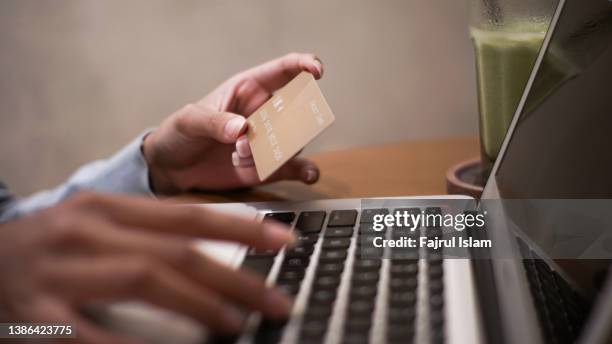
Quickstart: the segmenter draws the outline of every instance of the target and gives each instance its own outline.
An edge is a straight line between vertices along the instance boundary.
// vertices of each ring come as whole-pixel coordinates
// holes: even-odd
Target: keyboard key
[[[358,333],[362,335],[369,333],[372,323],[372,319],[370,314],[365,316],[349,316],[344,323],[345,333],[349,332],[350,333]]]
[[[306,271],[296,270],[281,270],[277,278],[277,281],[281,282],[300,281],[304,278],[305,272]]]
[[[303,344],[321,344],[321,338],[313,338],[307,337],[301,336],[303,337],[298,338],[296,343]]]
[[[378,286],[376,285],[355,285],[351,287],[350,294],[350,299],[355,300],[363,299],[368,300],[375,298],[377,294]]]
[[[367,344],[369,343],[369,339],[367,333],[346,333],[345,336],[342,341],[343,344]],[[368,327],[368,331],[369,333],[369,329]]]
[[[365,344],[369,343],[369,335],[371,328],[372,324],[371,315],[359,316],[358,317],[349,315],[344,325],[344,331],[343,336],[342,343],[359,344],[363,343]]]
[[[323,242],[323,249],[327,250],[342,249],[347,249],[350,245],[350,239],[348,238],[325,238]]]
[[[442,279],[443,274],[443,270],[442,265],[429,265],[428,268],[428,273],[429,279]]]
[[[416,310],[415,306],[410,308],[400,309],[396,308],[388,310],[388,315],[387,330],[395,327],[396,328],[402,327],[408,329],[415,329],[416,325]]]
[[[445,236],[444,235],[442,228],[437,227],[435,228],[429,228],[425,230],[425,236],[429,238],[429,239],[433,239],[438,238],[436,239],[441,239]],[[444,249],[441,248],[437,249],[437,250],[431,247],[427,247],[428,250],[432,252],[438,252]]]
[[[415,291],[403,291],[401,292],[393,292],[389,294],[389,298],[388,303],[398,307],[410,307],[416,305],[417,295]]]
[[[309,257],[312,253],[315,247],[311,246],[296,246],[287,250],[285,254],[286,257],[292,257],[290,258],[297,257]]]
[[[402,227],[398,228],[396,227],[390,232],[391,234],[391,239],[395,240],[402,239],[412,239],[418,242],[421,235],[422,234],[418,231],[409,231]]]
[[[432,266],[433,265],[442,265],[443,263],[443,255],[440,250],[436,251],[427,251],[427,261],[428,265]]]
[[[387,312],[387,316],[389,323],[394,324],[396,323],[405,325],[406,326],[413,324],[416,318],[416,311],[417,313],[416,307],[406,307],[398,305],[389,304],[389,308]]]
[[[299,283],[295,284],[291,283],[292,284],[277,284],[277,288],[282,292],[283,292],[288,295],[294,296],[298,294],[300,288],[300,284]]]
[[[379,278],[379,273],[377,272],[357,272],[359,273],[354,273],[351,277],[352,284],[356,286],[373,285],[377,285]]]
[[[444,304],[444,302],[443,295],[439,294],[435,294],[430,296],[429,301],[430,306],[432,309],[433,310],[439,310],[443,308]]]
[[[345,250],[332,250],[324,249],[320,254],[319,261],[322,262],[327,263],[331,263],[344,262],[347,256],[347,251]]]
[[[373,228],[373,224],[360,224],[359,229],[359,233],[362,235],[374,235],[381,236],[385,234],[388,228],[389,227],[384,227],[380,230],[376,230]]]
[[[391,260],[391,266],[400,266],[415,265],[418,267],[420,255],[418,258],[414,259],[399,259]]]
[[[403,261],[397,260],[399,261],[393,261],[390,267],[390,273],[392,277],[415,277],[418,273],[418,261],[412,260]]]
[[[315,245],[319,238],[319,235],[315,233],[313,234],[300,233],[297,237],[297,245],[302,246]]]
[[[353,300],[349,302],[348,310],[347,310],[350,315],[364,316],[366,315],[370,316],[373,314],[375,306],[374,300]]]
[[[279,212],[277,213],[269,213],[265,214],[264,219],[273,219],[277,221],[289,224],[293,221],[295,217],[295,213],[293,212]]]
[[[330,305],[334,303],[336,298],[336,289],[316,289],[318,290],[313,290],[310,296],[309,303],[309,307],[311,304],[316,305],[322,304],[325,305]]]
[[[379,235],[381,236],[376,235],[363,235],[358,238],[358,239],[356,243],[359,248],[370,247],[375,247],[374,243],[377,238],[381,238],[382,237],[384,240],[384,235]]]
[[[278,286],[293,285],[300,286],[301,282],[301,279],[286,279],[280,280],[281,279],[277,280],[276,285]],[[303,272],[302,270],[301,272]]]
[[[328,227],[325,232],[325,237],[328,238],[334,238],[351,237],[353,234],[353,227]]]
[[[413,277],[409,278],[402,278],[392,277],[389,282],[389,286],[392,291],[413,291],[417,288],[418,284],[418,282],[417,278]]]
[[[434,215],[440,214],[441,216],[442,212],[442,208],[438,207],[427,207],[425,210],[425,214],[436,214]]]
[[[387,329],[387,337],[389,341],[393,343],[400,342],[410,342],[413,340],[415,333],[414,326],[389,326]]]
[[[292,269],[304,269],[308,266],[309,260],[309,258],[305,257],[288,257],[283,261],[282,268],[288,270]]]
[[[322,261],[320,261],[320,263],[317,267],[316,271],[318,276],[319,275],[339,275],[343,272],[344,266],[342,263],[333,263]],[[337,253],[342,251],[330,251],[328,252],[333,252]]]
[[[431,294],[438,294],[443,292],[444,286],[444,285],[441,279],[437,279],[435,280],[431,280],[428,282],[428,286]]]
[[[326,275],[328,276],[317,276],[314,281],[313,286],[313,290],[332,289],[336,289],[339,285],[341,281],[339,276],[332,276]]]
[[[445,343],[444,336],[444,312],[441,310],[435,310],[429,313],[429,327],[432,334],[432,343]],[[564,337],[568,340],[570,338]],[[573,343],[570,341],[566,343]],[[557,333],[559,332],[554,332]],[[553,338],[548,338],[551,339]],[[551,341],[554,342],[556,341]]]
[[[322,339],[324,336],[327,329],[327,319],[323,320],[309,319],[302,324],[301,333],[302,336],[308,339]]]
[[[444,334],[444,331],[440,330],[441,331],[432,331],[430,338],[430,342],[433,344],[442,344],[446,342]]]
[[[385,215],[389,213],[388,209],[363,209],[361,213],[360,223],[373,223],[374,221],[374,216],[377,215]]]
[[[274,257],[260,256],[246,256],[242,264],[242,267],[255,272],[263,276],[267,276],[274,262]]]
[[[390,258],[395,261],[396,260],[416,260],[419,258],[419,254],[418,250],[409,248],[399,248],[391,251]]]
[[[382,258],[384,253],[384,252],[383,248],[371,247],[360,247],[356,252],[358,258],[361,259],[371,259]]]
[[[287,321],[285,320],[273,320],[266,319],[262,320],[256,333],[254,339],[254,343],[259,344],[269,344],[276,343],[281,339],[282,333]]]
[[[381,260],[377,259],[358,259],[354,261],[353,270],[356,272],[364,272],[379,271],[379,270],[381,266]]]
[[[333,304],[312,303],[308,305],[308,307],[304,315],[304,320],[318,320],[327,319],[331,315],[333,308]]]
[[[250,248],[247,253],[247,256],[252,257],[273,257],[277,255],[278,254],[278,250],[271,249],[267,250],[259,250],[255,248]]]
[[[444,320],[444,313],[439,311],[435,312],[431,312],[429,317],[429,321],[431,326],[436,329],[441,329],[443,328]]]
[[[330,215],[330,219],[328,223],[328,227],[335,227],[354,226],[356,221],[357,214],[357,210],[335,210],[337,211],[332,211]]]
[[[317,233],[321,231],[326,214],[324,211],[313,211],[311,212],[302,212],[298,218],[296,225],[296,229],[297,229],[302,233]]]

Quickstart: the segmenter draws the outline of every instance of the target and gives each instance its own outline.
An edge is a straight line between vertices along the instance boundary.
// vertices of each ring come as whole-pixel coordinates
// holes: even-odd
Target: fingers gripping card
[[[247,135],[260,180],[265,180],[334,122],[335,118],[330,108],[322,94],[313,76],[307,72],[302,72],[280,90],[249,117],[248,122],[249,127]]]

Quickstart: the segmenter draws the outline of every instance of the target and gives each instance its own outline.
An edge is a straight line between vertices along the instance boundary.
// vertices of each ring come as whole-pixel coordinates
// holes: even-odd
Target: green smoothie
[[[487,177],[498,154],[506,132],[517,107],[544,38],[548,23],[533,23],[517,23],[489,29],[477,28],[470,29],[475,48],[478,88],[480,119],[481,151],[484,168],[484,177]]]

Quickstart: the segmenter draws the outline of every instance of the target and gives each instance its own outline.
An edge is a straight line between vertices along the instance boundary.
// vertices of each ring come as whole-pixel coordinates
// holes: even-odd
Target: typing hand
[[[75,325],[80,343],[134,343],[133,339],[105,330],[88,321],[79,314],[78,308],[91,302],[107,302],[137,299],[184,314],[220,332],[237,331],[243,319],[235,306],[261,311],[270,317],[285,317],[290,307],[290,302],[284,294],[266,287],[262,279],[251,273],[233,270],[194,250],[191,238],[209,238],[239,242],[262,249],[278,249],[293,240],[292,234],[279,224],[264,224],[195,207],[168,206],[146,199],[111,196],[82,193],[74,196],[57,206],[28,217],[0,225],[0,322],[69,323]]]
[[[218,190],[248,187],[261,183],[257,175],[245,133],[247,128],[245,117],[249,115],[270,98],[273,92],[282,87],[303,71],[308,71],[318,79],[324,74],[322,64],[314,55],[292,53],[242,72],[230,78],[211,93],[196,103],[187,105],[176,112],[163,122],[159,128],[146,137],[143,146],[144,155],[149,165],[151,178],[154,190],[158,193],[172,194],[194,188]],[[264,183],[280,180],[298,180],[309,184],[317,181],[320,172],[315,164],[305,159],[295,158],[288,162]]]

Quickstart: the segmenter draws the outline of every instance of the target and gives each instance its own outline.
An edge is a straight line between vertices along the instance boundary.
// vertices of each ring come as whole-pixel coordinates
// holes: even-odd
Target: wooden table
[[[248,190],[219,193],[209,193],[193,194],[180,197],[181,201],[212,202],[244,202],[282,200],[306,200],[330,198],[353,198],[387,196],[400,196],[446,194],[445,174],[449,167],[459,162],[479,156],[478,138],[469,137],[467,138],[451,138],[410,141],[318,153],[310,156],[321,168],[321,178],[315,185],[309,186],[294,182],[281,182]]]

